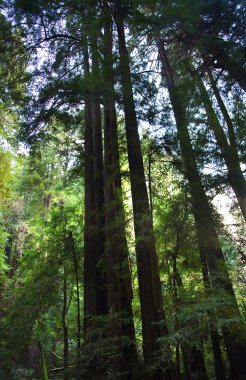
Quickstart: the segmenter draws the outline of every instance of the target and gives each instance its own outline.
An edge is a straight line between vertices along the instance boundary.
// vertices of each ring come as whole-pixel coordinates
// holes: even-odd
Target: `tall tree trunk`
[[[156,340],[167,334],[166,320],[163,305],[160,280],[158,270],[158,264],[150,209],[148,200],[139,135],[132,88],[128,51],[126,46],[124,26],[122,15],[122,11],[120,2],[118,2],[115,17],[118,35],[118,39],[120,58],[121,83],[122,85],[126,133],[132,198],[134,219],[134,226],[136,242],[136,249],[138,273],[139,292],[141,308],[143,343],[143,353],[146,366],[152,366],[147,379],[168,379],[170,375],[169,371],[162,372],[162,369],[154,369],[155,365],[160,365],[156,359],[156,355],[160,347]]]
[[[118,355],[118,363],[116,363],[116,369],[122,373],[127,373],[119,378],[135,379],[138,360],[135,339],[135,333],[133,319],[131,277],[128,258],[128,251],[125,228],[125,219],[122,194],[118,144],[117,133],[117,119],[115,107],[114,78],[112,48],[112,39],[111,18],[108,7],[105,4],[104,11],[105,24],[104,31],[104,68],[103,68],[105,88],[104,105],[104,140],[105,162],[105,199],[106,221],[106,254],[108,261],[108,275],[109,279],[108,288],[109,292],[108,297],[108,309],[110,310],[111,330],[112,336],[116,338],[115,354]]]
[[[104,251],[105,239],[103,230],[104,228],[104,205],[103,182],[102,138],[100,108],[100,103],[88,94],[85,104],[85,245],[84,249],[85,253],[84,274],[86,278],[84,278],[85,288],[85,319],[87,315],[96,315],[105,314],[107,310],[107,300],[105,278],[102,267],[102,262],[104,255]],[[87,49],[84,49],[84,59],[85,75],[90,76],[88,52]]]
[[[229,183],[233,190],[236,196],[242,213],[246,222],[246,181],[240,166],[240,162],[237,149],[234,138],[233,133],[233,126],[223,102],[218,91],[217,87],[213,83],[213,89],[215,90],[215,94],[221,109],[223,113],[226,117],[227,125],[228,123],[229,135],[231,137],[233,144],[229,144],[224,131],[217,116],[207,91],[202,81],[198,78],[196,79],[200,92],[202,101],[208,117],[209,124],[215,136],[221,152],[223,158],[224,158],[228,172],[228,177]]]
[[[102,377],[104,370],[104,360],[102,356],[98,357],[98,349],[97,345],[99,337],[105,334],[105,316],[107,312],[107,291],[105,269],[105,258],[104,213],[103,176],[102,149],[101,123],[100,112],[100,104],[90,93],[85,100],[85,213],[84,236],[84,318],[85,348],[88,355],[86,370],[89,376]],[[84,66],[85,76],[90,77],[88,50],[86,46],[84,49]],[[95,61],[93,63],[95,72]],[[96,55],[93,55],[94,60]]]
[[[98,94],[92,94],[91,99],[92,125],[91,125],[93,132],[93,139],[94,177],[95,206],[96,218],[96,247],[98,260],[97,265],[98,272],[97,273],[97,314],[106,314],[108,309],[107,306],[107,279],[105,257],[105,211],[104,188],[104,172],[103,155],[102,132],[102,126],[100,100]],[[97,39],[94,34],[91,40],[92,62],[92,71],[91,73],[92,79],[99,82],[100,78],[99,73],[99,56],[97,43]]]
[[[85,175],[84,173],[85,181],[85,196],[84,207],[85,211],[84,232],[84,320],[84,324],[85,334],[88,327],[90,316],[97,314],[96,299],[97,301],[96,292],[96,284],[97,286],[96,277],[96,269],[98,262],[96,247],[96,238],[95,227],[96,223],[95,218],[95,203],[94,180],[94,154],[93,137],[92,120],[91,103],[87,96],[85,103]],[[90,76],[89,65],[89,60],[87,48],[84,48],[84,66],[85,76]]]
[[[158,36],[157,43],[159,54],[167,84],[170,98],[175,116],[178,134],[186,175],[189,182],[192,206],[195,219],[199,250],[201,257],[205,257],[209,272],[209,278],[215,293],[223,291],[230,302],[230,314],[225,316],[229,318],[238,318],[238,325],[233,328],[223,327],[223,334],[231,370],[231,378],[246,374],[245,361],[246,363],[246,355],[245,338],[241,335],[244,330],[232,285],[220,245],[209,204],[206,194],[203,188],[189,134],[188,127],[188,123],[179,94],[175,85],[173,74],[162,39]]]

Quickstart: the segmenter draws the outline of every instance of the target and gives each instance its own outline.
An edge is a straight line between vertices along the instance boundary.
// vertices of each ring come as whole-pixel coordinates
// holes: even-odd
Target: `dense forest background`
[[[0,380],[34,379],[207,380],[246,380],[245,273],[246,267],[245,244],[246,192],[245,168],[246,122],[245,92],[246,88],[246,9],[244,0],[100,0],[0,0],[0,339]],[[222,213],[218,206],[218,198],[222,203]]]

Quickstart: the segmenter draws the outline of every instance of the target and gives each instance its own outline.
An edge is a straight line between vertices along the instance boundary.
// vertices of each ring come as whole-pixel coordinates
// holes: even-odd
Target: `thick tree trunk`
[[[119,354],[115,364],[117,372],[126,373],[119,378],[126,379],[130,379],[135,378],[134,372],[137,368],[138,360],[135,339],[135,334],[132,309],[132,298],[131,277],[128,258],[128,251],[125,228],[125,219],[122,194],[117,133],[117,121],[114,97],[114,78],[112,48],[112,41],[111,18],[108,8],[105,5],[104,15],[105,19],[104,38],[104,81],[105,85],[104,108],[104,139],[105,161],[105,198],[106,220],[106,254],[108,262],[108,309],[110,310],[111,326],[111,333],[116,345],[114,354]]]
[[[123,96],[128,155],[134,219],[134,226],[136,241],[136,247],[139,289],[141,308],[143,343],[143,352],[146,366],[153,366],[147,379],[167,379],[170,375],[168,371],[163,372],[161,369],[154,370],[154,366],[160,364],[156,359],[156,355],[159,348],[158,339],[167,334],[167,330],[163,305],[160,280],[158,270],[158,266],[151,215],[148,199],[139,135],[132,88],[128,51],[126,45],[124,27],[121,10],[119,2],[115,19],[117,27],[120,58],[120,64],[121,80]]]
[[[105,327],[107,308],[107,291],[105,269],[105,246],[104,223],[104,205],[103,182],[102,140],[101,130],[100,104],[90,93],[85,100],[85,213],[84,236],[84,319],[85,347],[87,358],[87,363],[86,370],[89,377],[93,375],[96,379],[102,377],[105,369],[104,364],[104,359],[102,356],[98,357],[98,339],[105,334]],[[86,47],[84,50],[84,69],[86,77],[90,75],[88,51]]]
[[[93,315],[97,315],[96,299],[97,301],[96,292],[96,269],[98,262],[96,247],[96,233],[95,231],[96,219],[94,181],[94,153],[93,138],[92,119],[91,104],[87,96],[85,103],[85,183],[85,197],[84,206],[85,210],[84,233],[84,320],[84,328],[86,333],[88,326],[88,319]],[[84,49],[84,57],[85,75],[89,76],[89,61],[87,49]]]
[[[85,288],[84,292],[85,321],[88,315],[96,315],[105,314],[107,310],[107,300],[105,278],[102,262],[104,255],[104,251],[105,239],[103,230],[104,228],[104,205],[103,182],[102,136],[100,110],[100,105],[92,96],[88,96],[85,103],[85,219],[84,254],[84,284]],[[85,75],[90,75],[89,68],[89,61],[87,49],[84,50]]]
[[[96,248],[98,260],[97,265],[97,289],[96,287],[97,295],[97,314],[105,314],[107,311],[107,287],[106,282],[105,259],[105,215],[104,192],[104,172],[103,157],[102,134],[102,125],[100,101],[97,94],[91,94],[91,126],[93,133],[93,152],[94,174],[95,211],[96,215]],[[98,52],[97,39],[94,35],[90,40],[92,55],[92,69],[91,76],[93,81],[99,81],[99,59]]]
[[[217,89],[214,83],[213,88],[215,90],[215,94],[220,106],[223,113],[226,117],[226,119],[229,131],[233,144],[229,144],[226,137],[225,133],[222,127],[214,109],[211,101],[206,89],[203,83],[200,79],[197,79],[197,83],[200,91],[202,101],[208,117],[209,124],[215,136],[221,152],[221,154],[225,161],[228,172],[228,180],[230,185],[234,191],[236,196],[242,213],[246,222],[246,181],[240,166],[240,162],[233,134],[233,126],[223,102]]]
[[[91,110],[92,122],[91,126],[93,131],[93,150],[94,172],[95,211],[96,213],[96,248],[98,261],[97,264],[97,285],[96,289],[97,293],[97,313],[100,315],[106,314],[108,309],[107,306],[107,280],[105,256],[105,216],[104,183],[103,147],[102,140],[102,129],[101,110],[99,97],[95,93],[91,97]],[[91,39],[92,61],[92,79],[96,81],[100,81],[99,72],[99,61],[97,40],[94,35]]]
[[[28,347],[28,349],[24,356],[23,361],[23,363],[24,367],[33,369],[35,374],[37,377],[42,375],[41,358],[40,342],[39,342],[36,340],[32,340]]]
[[[230,303],[230,313],[225,317],[232,318],[238,318],[238,325],[233,328],[223,328],[223,334],[231,370],[231,378],[246,374],[245,361],[246,363],[246,354],[245,339],[242,335],[244,328],[241,319],[233,289],[221,248],[210,209],[210,206],[200,178],[188,130],[188,124],[183,106],[176,88],[172,72],[163,42],[161,38],[157,38],[157,42],[160,58],[167,83],[169,94],[173,109],[177,127],[179,140],[186,174],[189,183],[191,195],[191,199],[195,220],[199,249],[201,257],[205,257],[209,272],[209,278],[215,293],[220,292],[224,292],[227,296]]]

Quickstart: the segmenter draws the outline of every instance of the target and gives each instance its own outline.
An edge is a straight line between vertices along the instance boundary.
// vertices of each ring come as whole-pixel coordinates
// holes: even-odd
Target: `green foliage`
[[[64,326],[68,328],[69,363],[74,369],[80,361],[80,372],[86,375],[87,368],[83,363],[94,354],[100,359],[107,379],[120,377],[119,369],[108,366],[119,346],[133,344],[123,337],[106,336],[106,332],[113,330],[114,323],[123,321],[121,313],[109,313],[105,316],[92,316],[91,323],[96,326],[87,337],[89,343],[84,344],[84,335],[77,325],[83,321],[83,251],[84,187],[88,185],[83,177],[84,167],[85,124],[88,117],[88,102],[92,108],[99,104],[102,111],[106,100],[117,101],[118,134],[127,238],[133,290],[133,308],[137,347],[141,360],[143,338],[135,248],[134,225],[125,132],[122,120],[123,97],[120,85],[119,50],[116,34],[115,8],[119,7],[126,23],[127,47],[130,54],[131,75],[136,109],[142,137],[141,143],[152,214],[158,259],[157,271],[160,276],[167,321],[168,333],[158,339],[158,350],[153,366],[157,368],[164,359],[168,363],[177,359],[177,348],[186,349],[190,361],[195,350],[203,353],[206,363],[213,363],[210,336],[212,328],[217,330],[223,353],[225,349],[222,337],[223,329],[227,328],[238,334],[237,326],[243,331],[242,317],[236,313],[233,298],[218,286],[215,294],[205,281],[188,185],[177,137],[171,104],[165,88],[166,80],[161,73],[156,38],[161,36],[166,46],[183,106],[185,110],[196,161],[202,178],[202,183],[211,199],[213,194],[224,192],[229,185],[227,170],[215,137],[211,131],[193,74],[202,78],[223,131],[229,142],[225,119],[211,91],[206,71],[211,69],[235,129],[235,143],[241,162],[245,162],[245,111],[243,87],[235,72],[244,73],[244,54],[243,1],[127,1],[109,3],[109,10],[112,14],[113,64],[113,86],[103,80],[105,21],[104,5],[95,1],[44,1],[16,0],[5,4],[5,9],[0,15],[0,138],[2,146],[0,150],[0,296],[0,378],[16,379],[40,377],[42,366],[45,379],[45,358],[47,368],[64,366]],[[245,313],[245,281],[243,276],[245,232],[239,217],[240,232],[228,233],[214,212],[214,221],[220,234],[225,259],[240,309]],[[21,158],[13,147],[19,145],[15,133],[29,145]],[[30,362],[33,346],[37,347],[38,369]],[[85,49],[88,53],[89,70],[85,69]],[[93,54],[98,54],[98,66],[94,63]],[[93,159],[99,159],[94,145]],[[222,284],[224,278],[221,272],[218,276]],[[78,351],[80,340],[84,346]]]

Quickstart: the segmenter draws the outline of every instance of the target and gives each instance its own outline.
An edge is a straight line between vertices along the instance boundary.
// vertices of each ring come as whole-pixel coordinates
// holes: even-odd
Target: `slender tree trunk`
[[[42,380],[49,380],[48,375],[47,369],[46,366],[45,357],[42,347],[41,343],[40,342],[38,343],[41,359],[41,368],[42,372],[41,377],[42,375]]]
[[[185,349],[185,348],[182,344],[181,351],[182,355],[182,359],[184,371],[184,379],[186,380],[190,380],[190,375],[189,360],[187,352]]]
[[[18,229],[15,234],[15,237],[11,247],[13,252],[11,252],[11,267],[9,271],[9,275],[10,277],[14,275],[20,264],[20,258],[22,257],[23,251],[23,247],[27,233],[28,233],[28,228],[26,224],[22,224]]]
[[[79,279],[79,270],[78,265],[75,248],[74,240],[72,232],[70,232],[68,238],[68,243],[70,248],[71,248],[73,256],[74,269],[75,275],[76,291],[77,311],[77,346],[78,356],[79,358],[79,354],[81,342],[81,330],[80,311],[80,298]]]
[[[213,86],[214,91],[222,112],[226,119],[229,131],[229,136],[231,136],[232,144],[228,143],[225,133],[222,127],[214,109],[211,101],[206,89],[202,81],[197,77],[197,82],[200,92],[202,101],[207,114],[209,124],[215,136],[221,152],[223,158],[224,158],[228,171],[228,177],[229,183],[233,190],[236,196],[242,213],[246,222],[246,181],[240,166],[240,160],[238,154],[237,148],[235,144],[235,139],[233,131],[233,126],[229,116],[215,84]]]
[[[229,141],[231,146],[233,146],[233,148],[237,150],[236,136],[235,133],[233,123],[230,117],[223,100],[217,87],[211,71],[207,70],[208,75],[210,83],[211,83],[213,91],[215,95],[216,99],[221,111],[225,121],[227,125]]]
[[[214,359],[215,370],[216,380],[224,380],[226,379],[224,366],[222,356],[220,344],[219,335],[217,329],[210,325],[210,334],[212,346],[213,355]]]
[[[175,313],[177,313],[178,309],[179,299],[178,292],[178,288],[182,288],[183,286],[182,279],[177,269],[177,257],[179,249],[179,238],[177,233],[177,236],[176,244],[172,257],[172,281],[173,285],[172,285],[174,301],[175,309]],[[182,354],[184,372],[184,376],[185,380],[189,380],[190,378],[190,372],[189,359],[187,351],[187,347],[184,344],[180,343],[182,344],[177,344],[176,351],[177,373],[179,378],[181,377],[180,370],[180,350]],[[177,329],[180,327],[176,316],[175,318],[175,328]]]
[[[205,365],[203,352],[199,349],[195,347],[193,347],[190,354],[190,370],[191,376],[195,376],[198,380],[208,380],[206,369]]]
[[[135,334],[132,309],[132,298],[131,277],[128,258],[128,251],[125,228],[125,219],[122,194],[118,144],[117,133],[117,120],[115,107],[114,80],[112,48],[112,41],[111,18],[108,7],[105,4],[104,15],[105,20],[104,35],[104,78],[105,86],[104,109],[104,140],[105,162],[105,198],[106,220],[106,253],[108,261],[108,272],[109,280],[108,288],[109,292],[108,299],[108,308],[110,311],[111,326],[112,336],[116,338],[116,354],[118,353],[118,363],[115,363],[117,370],[127,374],[120,377],[123,378],[131,379],[136,377],[136,372],[138,360],[135,339]]]
[[[238,318],[238,324],[235,328],[223,327],[223,334],[231,370],[231,378],[246,374],[245,361],[246,363],[246,355],[245,338],[241,335],[244,330],[233,289],[219,241],[210,209],[210,206],[200,178],[188,130],[188,124],[185,112],[175,84],[173,75],[164,46],[163,41],[158,36],[157,43],[160,58],[167,83],[169,94],[173,109],[177,127],[179,140],[186,174],[189,183],[191,195],[191,199],[195,220],[199,249],[201,257],[205,257],[209,272],[209,278],[215,293],[223,291],[227,296],[230,303],[230,314],[227,315],[228,318]]]
[[[151,174],[152,176],[151,169],[152,157],[151,153],[149,153],[148,158],[148,177],[149,191],[150,207],[151,217],[153,222],[153,205],[152,188],[152,181]]]
[[[68,328],[66,320],[67,310],[68,310],[67,295],[67,280],[66,275],[67,277],[65,265],[64,266],[64,271],[63,290],[63,303],[62,318],[63,338],[63,350],[64,370],[64,374],[63,378],[64,380],[68,380],[69,379],[67,371],[68,367],[68,355],[69,351],[68,336]]]
[[[212,320],[209,324],[210,330],[210,335],[212,350],[213,353],[215,370],[216,380],[226,380],[224,365],[222,357],[221,349],[220,344],[219,334],[216,325],[215,327]],[[202,267],[203,282],[208,299],[212,293],[212,289],[211,284],[209,278],[209,273],[205,255],[203,257],[201,252],[200,251],[200,255]],[[209,318],[213,317],[212,313],[208,311],[208,316]]]
[[[146,366],[152,366],[159,365],[156,359],[156,354],[159,348],[157,339],[167,334],[166,320],[163,305],[160,280],[158,270],[158,266],[152,222],[151,214],[148,199],[139,135],[132,88],[128,51],[126,45],[124,27],[121,11],[120,1],[119,1],[115,18],[118,34],[118,38],[120,58],[120,68],[124,107],[127,144],[132,198],[134,219],[134,226],[136,241],[136,248],[138,272],[139,290],[141,309],[142,324],[143,344],[143,352]],[[152,369],[148,375],[148,379],[168,379],[171,374],[167,371],[157,370]]]

